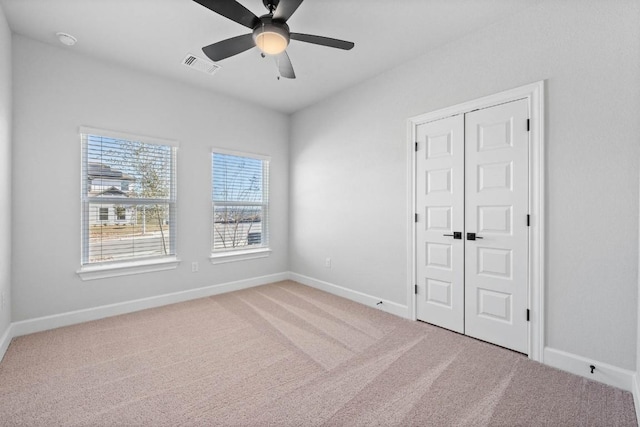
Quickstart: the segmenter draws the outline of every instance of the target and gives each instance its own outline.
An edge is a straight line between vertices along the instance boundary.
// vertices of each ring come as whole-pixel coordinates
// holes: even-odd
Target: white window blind
[[[132,136],[106,131],[83,128],[81,132],[82,152],[82,183],[81,187],[82,205],[82,265],[107,264],[171,256],[175,256],[176,238],[176,145],[172,142]]]
[[[266,157],[241,153],[236,153],[214,150],[212,154],[212,253],[219,253],[253,249],[268,248],[269,242],[269,159]]]

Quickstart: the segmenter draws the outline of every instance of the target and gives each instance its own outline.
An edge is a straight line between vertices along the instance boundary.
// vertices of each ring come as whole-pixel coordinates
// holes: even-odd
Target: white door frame
[[[529,255],[528,259],[529,301],[530,318],[528,335],[528,358],[543,363],[544,333],[544,280],[545,276],[544,263],[545,258],[544,231],[545,170],[544,137],[544,80],[534,83],[410,118],[408,122],[407,162],[408,214],[407,238],[408,272],[407,295],[409,318],[416,321],[416,299],[415,292],[416,276],[415,253],[416,244],[415,237],[416,228],[414,218],[416,207],[415,195],[416,163],[415,153],[416,129],[418,125],[454,115],[467,113],[477,109],[481,109],[521,99],[527,99],[530,113],[529,154],[529,201],[531,220],[529,233]]]

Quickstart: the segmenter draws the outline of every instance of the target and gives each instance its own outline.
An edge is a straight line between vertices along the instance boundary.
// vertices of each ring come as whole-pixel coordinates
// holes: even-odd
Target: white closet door
[[[462,234],[464,225],[464,115],[459,115],[417,126],[416,177],[416,206],[417,210],[416,239],[417,319],[422,320],[460,333],[464,333],[464,240],[460,238],[454,239],[454,231]]]
[[[526,354],[528,350],[527,308],[528,304],[528,237],[529,229],[527,225],[528,203],[528,106],[526,100],[520,100],[465,114],[466,157],[465,192],[466,227],[465,235],[465,334]],[[475,241],[469,233],[475,233]]]

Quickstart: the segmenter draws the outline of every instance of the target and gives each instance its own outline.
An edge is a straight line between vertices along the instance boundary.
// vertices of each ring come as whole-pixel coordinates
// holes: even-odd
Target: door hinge
[[[526,319],[528,323],[530,320],[530,311],[528,308],[526,311]]]
[[[527,119],[527,131],[530,131],[530,119]]]
[[[530,224],[530,214],[527,214],[527,225],[529,228]]]
[[[418,220],[418,215],[416,212],[414,215],[414,220],[417,224]]]
[[[417,153],[418,149],[418,142],[415,142],[415,150]]]
[[[416,283],[414,286],[414,290],[415,294],[418,294],[418,286]]]

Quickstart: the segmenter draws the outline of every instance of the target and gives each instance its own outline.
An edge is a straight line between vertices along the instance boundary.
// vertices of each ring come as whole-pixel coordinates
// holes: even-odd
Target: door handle
[[[453,237],[455,239],[462,239],[462,232],[453,232],[453,234],[443,234],[443,236]]]
[[[467,240],[472,240],[483,239],[483,237],[477,236],[476,233],[467,233]]]

